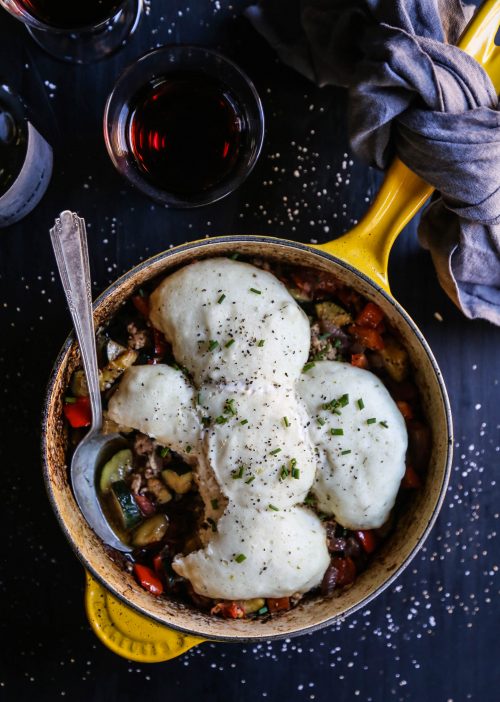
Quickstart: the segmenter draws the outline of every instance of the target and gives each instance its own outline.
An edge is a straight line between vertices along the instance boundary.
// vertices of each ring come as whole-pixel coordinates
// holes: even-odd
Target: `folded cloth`
[[[282,60],[321,86],[331,84],[347,87],[349,91],[349,124],[352,147],[356,153],[378,168],[385,168],[395,153],[410,168],[439,191],[423,213],[419,229],[420,243],[430,250],[441,286],[468,318],[484,318],[500,326],[500,115],[498,97],[489,77],[475,60],[454,45],[475,8],[463,6],[460,0],[261,0],[260,4],[248,7],[246,14],[255,27],[277,51]]]

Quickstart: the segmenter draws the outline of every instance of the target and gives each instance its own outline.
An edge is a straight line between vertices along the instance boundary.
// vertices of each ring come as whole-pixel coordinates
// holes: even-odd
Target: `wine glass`
[[[23,23],[33,38],[43,49],[56,58],[66,61],[80,64],[93,62],[110,55],[123,46],[137,27],[143,10],[143,0],[0,0],[0,6]]]
[[[242,184],[257,162],[264,139],[264,113],[258,93],[248,76],[233,62],[217,52],[199,46],[172,45],[151,51],[136,61],[122,73],[107,101],[104,117],[104,136],[109,155],[118,172],[146,195],[168,207],[187,208],[210,204],[226,196]]]

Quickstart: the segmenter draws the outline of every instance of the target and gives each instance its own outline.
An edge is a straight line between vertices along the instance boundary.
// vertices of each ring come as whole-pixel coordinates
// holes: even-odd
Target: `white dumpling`
[[[355,529],[378,528],[386,521],[393,506],[405,469],[405,457],[407,446],[407,433],[404,420],[398,408],[380,379],[370,372],[342,362],[317,362],[312,369],[302,375],[297,385],[297,392],[307,407],[311,420],[310,431],[313,442],[319,449],[319,465],[313,490],[317,498],[319,508],[325,513],[334,515],[338,522],[345,527]],[[323,407],[333,401],[333,405],[328,410]],[[337,407],[335,401],[340,401]]]
[[[110,418],[120,425],[132,427],[158,440],[160,444],[170,447],[190,462],[200,451],[200,423],[195,404],[195,390],[182,373],[166,364],[133,366],[126,370],[116,391],[109,400],[108,413]]]
[[[197,386],[204,382],[231,381],[250,383],[265,380],[277,383],[290,384],[298,375],[308,356],[310,341],[310,327],[305,314],[283,285],[275,276],[252,265],[224,258],[202,260],[189,265],[167,277],[150,296],[150,319],[154,326],[161,330],[172,345],[177,362],[189,369]]]
[[[280,597],[306,592],[320,584],[329,562],[325,531],[318,517],[307,508],[295,507],[288,510],[278,512],[249,510],[228,508],[217,524],[218,530],[205,548],[185,556],[177,556],[171,565],[178,574],[188,579],[198,594],[217,599],[249,599],[257,597]]]
[[[316,469],[316,457],[307,429],[308,418],[297,398],[294,389],[264,385],[239,388],[234,384],[219,387],[205,386],[200,393],[201,406],[210,424],[206,431],[204,441],[204,455],[222,491],[234,504],[245,508],[266,509],[271,504],[281,509],[292,506],[303,501],[312,485]]]

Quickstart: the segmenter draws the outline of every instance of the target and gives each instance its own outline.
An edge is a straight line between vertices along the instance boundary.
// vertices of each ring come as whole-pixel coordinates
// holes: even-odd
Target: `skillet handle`
[[[388,277],[388,261],[391,248],[397,236],[422,206],[433,192],[433,188],[406,167],[397,157],[389,168],[381,188],[369,209],[360,222],[350,231],[336,240],[314,247],[337,257],[361,271],[388,292],[390,292]],[[478,10],[467,27],[458,44],[461,49],[475,58],[487,72],[498,94],[500,90],[500,47],[494,44],[500,21],[500,0],[487,0]]]
[[[144,663],[149,663],[165,661],[179,656],[191,648],[203,642],[203,639],[187,635],[168,628],[136,612],[115,597],[86,571],[85,607],[89,622],[95,634],[111,651],[127,659]]]

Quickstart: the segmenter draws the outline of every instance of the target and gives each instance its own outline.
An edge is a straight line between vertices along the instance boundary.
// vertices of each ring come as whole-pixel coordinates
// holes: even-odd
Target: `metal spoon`
[[[80,347],[82,362],[88,386],[92,419],[90,430],[74,451],[71,463],[71,481],[76,500],[86,520],[97,535],[108,545],[123,552],[129,552],[131,548],[119,539],[107,521],[98,499],[96,481],[96,472],[99,467],[127,442],[118,434],[102,435],[102,411],[92,309],[91,285],[86,230],[84,219],[69,211],[62,211],[50,232],[51,239],[59,272]]]

